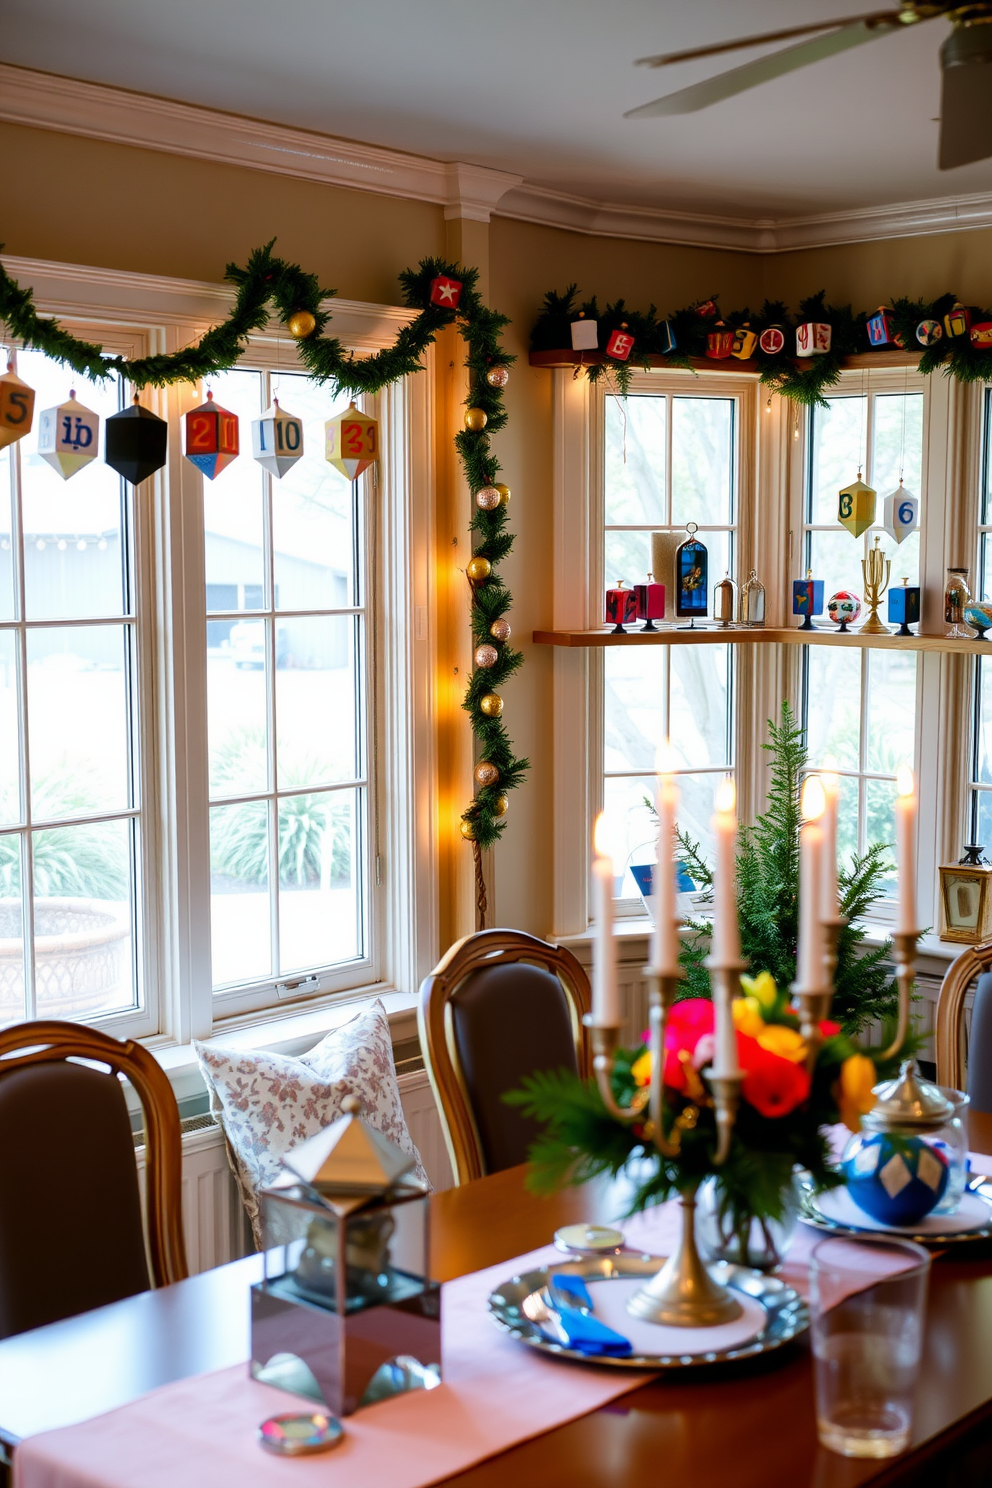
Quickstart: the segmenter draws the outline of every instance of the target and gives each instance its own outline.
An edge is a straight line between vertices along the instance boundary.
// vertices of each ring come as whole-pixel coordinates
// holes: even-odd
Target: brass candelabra
[[[888,629],[878,616],[878,610],[884,593],[888,586],[891,568],[891,560],[885,557],[879,547],[880,539],[876,537],[873,546],[861,563],[865,593],[865,601],[869,608],[869,616],[860,628],[862,633],[871,634],[889,634]]]

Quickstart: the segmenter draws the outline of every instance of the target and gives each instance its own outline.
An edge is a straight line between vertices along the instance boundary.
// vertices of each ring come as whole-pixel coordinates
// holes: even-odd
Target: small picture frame
[[[992,936],[992,865],[984,864],[962,863],[954,865],[943,865],[939,868],[941,891],[942,919],[941,940],[968,945],[980,944]]]

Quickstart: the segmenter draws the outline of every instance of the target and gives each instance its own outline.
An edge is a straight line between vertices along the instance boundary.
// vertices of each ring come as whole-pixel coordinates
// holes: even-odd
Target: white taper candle
[[[896,844],[898,883],[897,931],[912,934],[918,933],[919,929],[916,899],[916,835],[918,804],[913,773],[909,766],[902,764],[897,772],[897,785],[898,793],[895,805]]]
[[[676,868],[674,844],[677,811],[680,792],[670,769],[671,761],[670,751],[665,744],[659,751],[656,805],[658,821],[657,859],[653,875],[653,895],[655,920],[651,942],[650,969],[658,975],[678,976],[680,943],[678,924],[676,889]]]
[[[620,1022],[619,993],[617,984],[613,908],[614,863],[605,850],[604,820],[602,812],[597,818],[594,833],[595,854],[592,865],[594,922],[593,929],[593,964],[592,1007],[593,1021],[600,1026],[618,1026]]]
[[[716,843],[714,883],[713,929],[711,959],[716,966],[731,967],[741,960],[736,895],[736,841],[737,831],[736,792],[733,780],[729,777],[721,783],[716,795],[716,809],[711,821]],[[719,1077],[733,1076],[739,1072],[736,1037],[730,998],[726,990],[728,983],[723,979],[712,979],[717,992],[714,999],[715,1047],[712,1073]]]
[[[825,944],[822,922],[821,891],[824,833],[821,821],[826,805],[823,787],[818,775],[807,776],[803,787],[801,805],[803,821],[800,834],[799,924],[796,980],[800,989],[807,992],[824,990],[825,974],[824,962]]]

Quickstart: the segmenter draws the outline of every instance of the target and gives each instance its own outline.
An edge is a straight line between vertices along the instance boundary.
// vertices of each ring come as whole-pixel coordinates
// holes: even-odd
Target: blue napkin
[[[628,1340],[592,1316],[592,1299],[582,1279],[570,1274],[554,1274],[549,1277],[550,1294],[570,1348],[587,1355],[623,1357],[632,1354],[632,1346]],[[572,1299],[576,1305],[569,1305],[567,1299]],[[579,1309],[588,1308],[588,1313]]]

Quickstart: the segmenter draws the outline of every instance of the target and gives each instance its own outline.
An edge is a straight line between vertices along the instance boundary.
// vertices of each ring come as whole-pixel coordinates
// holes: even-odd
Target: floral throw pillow
[[[343,1098],[353,1094],[361,1100],[362,1118],[416,1159],[416,1175],[427,1183],[426,1175],[408,1131],[400,1099],[387,1017],[382,1002],[376,999],[372,1006],[326,1036],[314,1049],[299,1057],[260,1051],[246,1051],[193,1041],[210,1096],[212,1109],[225,1134],[241,1196],[250,1219],[257,1247],[262,1244],[258,1191],[282,1173],[281,1155],[339,1117]]]

